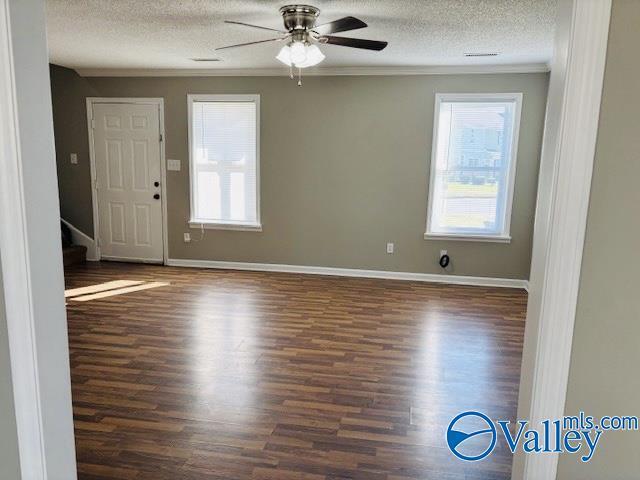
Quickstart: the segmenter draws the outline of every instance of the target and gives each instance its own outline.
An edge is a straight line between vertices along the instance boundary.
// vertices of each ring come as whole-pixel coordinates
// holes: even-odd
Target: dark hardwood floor
[[[82,302],[67,298],[78,470],[80,480],[125,479],[397,480],[490,480],[510,478],[511,457],[504,444],[482,462],[464,462],[454,457],[445,446],[445,430],[452,417],[465,409],[481,410],[493,418],[515,419],[527,293],[520,290],[290,274],[205,270],[107,263],[68,267],[67,289],[119,280],[162,282],[152,288]]]

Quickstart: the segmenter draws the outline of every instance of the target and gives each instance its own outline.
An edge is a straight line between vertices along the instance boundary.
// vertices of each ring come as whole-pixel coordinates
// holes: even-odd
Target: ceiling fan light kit
[[[298,68],[298,85],[302,85],[301,78],[302,69],[318,65],[326,58],[317,44],[329,44],[369,50],[379,51],[388,46],[386,42],[334,36],[330,34],[348,31],[367,27],[366,23],[354,17],[346,17],[325,24],[315,25],[321,10],[309,5],[288,5],[279,9],[284,21],[285,31],[234,21],[225,21],[227,23],[240,25],[258,29],[278,32],[282,35],[276,38],[222,47],[215,50],[239,47],[262,43],[280,41],[287,41],[287,43],[279,52],[275,59],[290,67],[290,75],[293,79],[293,68]]]
[[[294,43],[291,45],[285,45],[280,51],[276,58],[281,62],[289,67],[304,68],[315,66],[324,60],[325,56],[315,44]]]

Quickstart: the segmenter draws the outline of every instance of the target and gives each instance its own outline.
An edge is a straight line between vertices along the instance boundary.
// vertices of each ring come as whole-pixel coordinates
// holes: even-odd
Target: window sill
[[[507,235],[498,236],[496,235],[484,235],[462,234],[448,234],[428,233],[424,233],[424,240],[439,240],[462,241],[484,242],[495,243],[511,243],[511,236]]]
[[[262,232],[262,225],[258,223],[225,223],[205,222],[194,220],[189,220],[189,227],[193,229],[200,229],[200,228],[216,230],[246,231]]]

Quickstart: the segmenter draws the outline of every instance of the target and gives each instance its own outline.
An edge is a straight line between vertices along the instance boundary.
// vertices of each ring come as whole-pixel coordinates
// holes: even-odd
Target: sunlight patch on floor
[[[123,280],[116,280],[94,285],[70,289],[65,289],[65,298],[88,294],[96,293],[130,286],[143,284],[145,281]]]
[[[83,302],[99,299],[155,288],[171,285],[169,282],[150,282],[126,280],[118,280],[96,285],[66,290],[65,297],[72,301]]]

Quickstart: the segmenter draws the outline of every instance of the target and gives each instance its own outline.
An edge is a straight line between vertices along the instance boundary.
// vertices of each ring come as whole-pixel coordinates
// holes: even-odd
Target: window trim
[[[462,234],[450,233],[424,233],[424,239],[429,240],[444,240],[463,241],[482,242],[505,243],[511,243],[511,235],[504,235],[470,234],[466,233]]]
[[[188,224],[190,228],[198,228],[243,231],[262,231],[260,192],[260,94],[187,94],[188,116],[188,139],[189,161],[189,185],[190,205],[189,220]],[[193,105],[196,102],[254,102],[256,110],[256,222],[244,222],[230,221],[226,222],[216,221],[208,221],[194,217],[195,205],[193,183],[196,177],[195,166],[192,144],[193,136]]]
[[[510,232],[517,160],[523,95],[520,91],[515,93],[435,93],[432,147],[430,162],[430,169],[426,227],[424,235],[425,240],[461,240],[485,242],[510,243],[511,239]],[[431,228],[433,196],[435,177],[438,132],[441,102],[464,102],[468,103],[475,102],[481,103],[486,102],[501,102],[515,102],[514,122],[511,140],[511,160],[507,176],[508,180],[503,231],[495,234],[480,233],[476,234],[468,232],[461,233],[451,232],[433,232]]]

